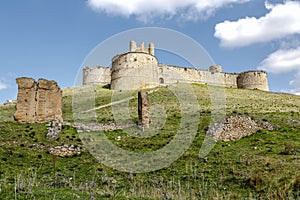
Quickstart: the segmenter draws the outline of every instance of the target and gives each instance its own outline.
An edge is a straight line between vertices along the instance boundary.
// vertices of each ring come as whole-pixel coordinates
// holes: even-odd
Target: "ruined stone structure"
[[[144,91],[139,91],[138,94],[138,107],[139,125],[143,128],[148,129],[150,125],[150,115],[148,94]]]
[[[132,90],[144,88],[154,87],[162,85],[174,84],[180,82],[196,83],[223,86],[236,88],[257,89],[267,91],[269,90],[268,85],[267,73],[259,70],[248,71],[240,73],[228,73],[222,72],[222,67],[218,65],[209,67],[209,70],[203,70],[163,64],[158,64],[158,60],[154,54],[154,44],[150,42],[146,48],[142,42],[138,47],[135,41],[130,41],[130,51],[113,57],[112,62],[112,67],[85,67],[83,70],[83,85],[94,84],[110,84],[112,90]]]
[[[48,122],[56,120],[62,121],[62,92],[60,88],[55,81],[51,81],[43,79],[39,79],[37,83],[34,79],[22,77],[23,78],[17,78],[16,81],[18,85],[18,91],[16,111],[14,115],[15,120],[19,122],[26,122],[30,123],[39,122]]]

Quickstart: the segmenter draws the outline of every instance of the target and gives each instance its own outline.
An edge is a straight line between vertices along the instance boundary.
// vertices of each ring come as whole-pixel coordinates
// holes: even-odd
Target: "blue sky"
[[[223,71],[230,72],[239,72],[247,70],[260,69],[266,70],[269,75],[269,86],[271,91],[295,93],[300,94],[300,1],[226,0],[155,0],[151,1],[141,0],[52,0],[28,0],[24,1],[14,0],[2,0],[0,8],[0,64],[1,68],[0,81],[0,104],[8,99],[16,99],[17,89],[15,78],[24,76],[29,77],[56,80],[61,87],[73,87],[77,72],[86,57],[97,45],[111,36],[130,29],[145,27],[159,27],[171,29],[181,32],[192,38],[203,46],[216,63],[223,66]],[[176,64],[174,60],[165,58],[160,58],[165,64]]]

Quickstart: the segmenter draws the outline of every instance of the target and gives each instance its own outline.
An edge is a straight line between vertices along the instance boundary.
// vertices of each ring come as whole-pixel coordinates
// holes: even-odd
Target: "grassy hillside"
[[[157,171],[139,174],[123,172],[112,169],[98,162],[83,145],[80,134],[75,128],[64,125],[58,138],[47,140],[46,135],[49,124],[19,124],[13,121],[14,105],[1,106],[0,111],[0,199],[289,199],[299,199],[300,193],[300,97],[295,95],[274,93],[253,90],[212,88],[202,85],[193,84],[192,89],[199,102],[199,123],[196,136],[188,150],[177,160],[168,167]],[[218,141],[210,153],[204,158],[199,158],[199,151],[205,137],[205,133],[210,123],[213,110],[211,103],[210,89],[218,91],[225,95],[226,116],[237,115],[249,116],[255,120],[261,120],[271,122],[279,127],[272,131],[259,131],[251,136],[236,141],[228,142]],[[164,126],[159,129],[159,133],[149,138],[136,138],[121,130],[105,131],[105,134],[113,144],[123,149],[134,152],[150,152],[160,149],[172,141],[179,128],[182,116],[180,110],[180,102],[168,88],[157,88],[150,90],[149,98],[152,105],[157,104],[163,107],[166,117]],[[73,108],[85,110],[89,107],[87,102],[91,96],[91,91],[95,92],[95,107],[100,107],[94,111],[97,115],[96,120],[100,123],[108,123],[114,120],[111,106],[104,106],[111,102],[111,91],[98,86],[92,89],[82,87],[80,93],[81,108]],[[49,148],[66,144],[81,147],[81,155],[70,157],[60,157],[49,154]],[[65,89],[63,95],[63,117],[65,121],[74,122],[72,108],[72,99],[73,89]],[[133,122],[137,122],[137,92],[130,93],[129,110]],[[116,140],[120,136],[121,140]]]

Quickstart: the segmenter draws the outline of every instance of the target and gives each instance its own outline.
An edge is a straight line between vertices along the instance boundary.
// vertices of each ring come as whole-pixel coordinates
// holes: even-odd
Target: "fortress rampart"
[[[149,43],[147,48],[144,47],[144,43],[141,43],[139,47],[134,41],[130,41],[130,51],[116,56],[112,58],[112,68],[106,67],[85,67],[83,70],[83,85],[92,84],[110,84],[112,90],[133,90],[143,88],[155,87],[161,85],[175,84],[181,82],[196,83],[221,86],[237,88],[256,89],[267,91],[269,90],[268,85],[267,72],[255,70],[238,73],[230,73],[222,72],[222,67],[218,65],[210,66],[208,70],[204,70],[164,64],[158,64],[158,60],[154,54],[154,43]]]
[[[111,82],[111,69],[108,67],[104,67],[98,66],[96,67],[85,67],[83,70],[83,83],[84,85],[95,84],[99,84],[103,85],[108,84]]]

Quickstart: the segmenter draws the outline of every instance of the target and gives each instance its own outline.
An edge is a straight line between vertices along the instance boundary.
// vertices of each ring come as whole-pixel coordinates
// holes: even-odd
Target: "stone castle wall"
[[[165,65],[160,64],[159,67],[159,82],[162,84],[172,84],[180,82],[196,83],[203,84],[222,86],[232,87],[236,88],[237,86],[237,81],[236,81],[238,74],[230,73],[217,72],[197,69],[195,68],[187,68],[175,66]]]
[[[197,83],[238,88],[257,89],[267,91],[269,90],[268,85],[267,73],[263,71],[250,71],[239,73],[228,73],[222,72],[222,67],[218,65],[210,66],[209,70],[205,70],[162,64],[158,64],[158,61],[154,54],[154,43],[149,43],[147,48],[144,47],[144,43],[141,43],[139,47],[134,41],[130,41],[130,51],[116,56],[112,60],[112,68],[106,67],[86,67],[83,71],[83,84],[111,84],[111,89],[122,90],[133,90],[141,88],[154,87],[160,84],[175,84],[179,82]]]
[[[99,66],[95,67],[85,67],[83,70],[83,85],[96,84],[109,84],[111,81],[111,69],[108,67],[104,67]]]
[[[55,81],[51,81],[43,79],[39,79],[37,83],[33,78],[28,78],[22,77],[24,78],[17,78],[16,81],[18,85],[18,91],[16,111],[14,115],[15,120],[19,122],[26,122],[30,123],[39,122],[48,122],[56,120],[62,121],[62,92],[61,90]]]

